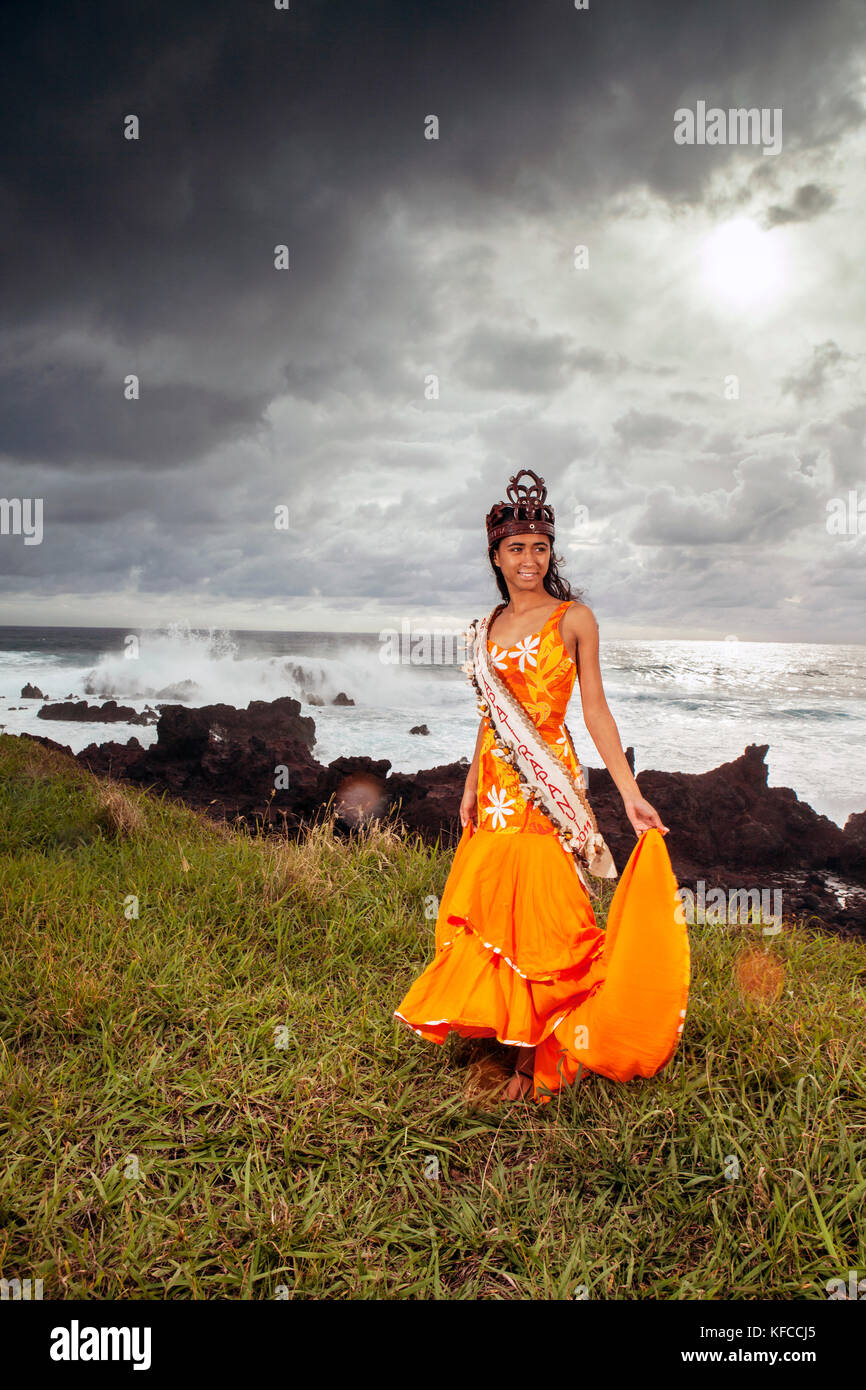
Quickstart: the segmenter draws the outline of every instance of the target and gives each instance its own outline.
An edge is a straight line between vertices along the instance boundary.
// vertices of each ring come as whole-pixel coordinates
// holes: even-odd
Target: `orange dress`
[[[394,1014],[428,1042],[443,1043],[451,1028],[464,1037],[495,1037],[504,1043],[536,1047],[533,1098],[543,1102],[585,1069],[622,1081],[655,1074],[671,1058],[681,1035],[688,997],[690,965],[687,929],[663,835],[656,829],[643,832],[623,870],[609,910],[606,932],[597,925],[590,898],[550,820],[521,796],[516,769],[495,754],[490,718],[485,716],[479,767],[476,827],[464,827],[439,904],[433,960],[412,985]],[[489,660],[518,698],[553,753],[578,773],[580,766],[564,721],[577,670],[562,641],[558,626],[567,602],[558,605],[540,631],[506,649],[488,641]]]

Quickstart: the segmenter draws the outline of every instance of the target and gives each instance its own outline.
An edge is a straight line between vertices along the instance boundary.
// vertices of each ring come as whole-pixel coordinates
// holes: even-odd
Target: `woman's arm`
[[[585,726],[622,797],[626,813],[638,836],[646,829],[654,827],[666,833],[668,829],[652,806],[643,798],[625,755],[616,723],[608,706],[603,686],[599,660],[599,635],[597,622],[591,610],[584,604],[576,603],[566,611],[561,624],[561,631],[566,648],[576,661]]]
[[[475,828],[477,819],[477,797],[479,777],[480,753],[486,718],[482,717],[478,731],[473,759],[467,775],[460,807],[460,818],[463,828],[470,824]]]
[[[479,777],[480,753],[485,721],[483,716],[479,725],[473,758],[465,782],[465,790],[470,790],[477,793]]]

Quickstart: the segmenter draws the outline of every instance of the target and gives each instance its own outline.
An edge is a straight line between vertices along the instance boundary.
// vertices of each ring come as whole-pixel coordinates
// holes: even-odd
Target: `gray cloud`
[[[640,446],[644,448],[657,448],[667,443],[685,428],[683,423],[667,416],[644,413],[632,408],[625,415],[614,421],[613,427],[621,440],[628,446]]]
[[[95,0],[83,24],[61,7],[20,6],[7,22],[2,106],[6,136],[0,194],[0,494],[44,496],[49,529],[42,548],[0,543],[7,593],[121,591],[134,571],[140,594],[207,593],[213,601],[318,594],[372,615],[381,603],[473,609],[489,585],[482,518],[521,466],[546,476],[576,580],[587,579],[611,617],[701,625],[728,621],[719,596],[743,595],[765,631],[778,621],[779,586],[802,589],[801,634],[824,633],[825,590],[839,583],[838,630],[848,621],[851,560],[839,547],[822,554],[817,589],[787,545],[820,521],[827,488],[862,485],[863,408],[857,356],[863,297],[837,247],[854,244],[861,173],[846,163],[845,138],[864,124],[856,86],[865,47],[863,8],[844,3],[626,4],[580,12],[552,1],[484,7],[330,3],[281,11],[200,0],[139,6]],[[822,231],[810,247],[823,313],[812,324],[726,319],[689,299],[691,217],[711,223],[742,210],[780,239]],[[697,101],[784,107],[784,154],[674,145],[673,111]],[[570,264],[574,245],[591,245],[590,271],[579,277]],[[742,400],[725,402],[721,385],[729,372],[743,376]],[[290,533],[274,532],[273,507],[289,502]],[[141,401],[122,399],[126,373],[141,375]],[[578,507],[589,508],[591,539],[571,528]],[[140,141],[121,138],[128,113],[141,119]],[[746,584],[741,546],[762,550]],[[290,247],[291,270],[274,270],[274,246]],[[440,118],[439,140],[423,139],[428,114]],[[439,378],[439,398],[424,395],[429,375]]]
[[[785,207],[774,205],[769,207],[765,215],[765,225],[771,227],[788,223],[812,220],[833,206],[835,199],[834,195],[828,188],[813,184],[807,184],[797,188],[789,205]]]
[[[828,380],[839,375],[844,362],[854,360],[841,350],[836,342],[828,340],[814,346],[809,361],[782,380],[781,387],[783,394],[789,394],[799,401],[807,400],[821,395]]]
[[[189,383],[152,383],[146,375],[137,400],[125,398],[126,374],[135,374],[132,363],[121,359],[116,363],[114,379],[106,379],[105,370],[66,364],[55,366],[43,364],[36,369],[13,366],[4,374],[0,410],[0,443],[4,454],[22,460],[51,460],[54,465],[84,464],[145,464],[155,472],[200,457],[216,445],[251,434],[260,421],[268,399],[264,396],[233,399],[225,390],[211,390]]]

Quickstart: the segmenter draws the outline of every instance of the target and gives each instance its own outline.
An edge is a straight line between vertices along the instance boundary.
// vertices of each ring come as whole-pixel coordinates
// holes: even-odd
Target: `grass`
[[[866,1065],[863,1054],[864,947],[795,923],[767,942],[756,925],[692,926],[692,994],[681,1046],[660,1076],[623,1085],[593,1075],[543,1107],[508,1107],[490,1097],[494,1058],[453,1035],[443,1049],[421,1042],[391,1012],[430,957],[433,926],[424,903],[445,886],[451,853],[403,838],[386,822],[346,842],[325,817],[298,843],[241,837],[176,803],[94,778],[69,758],[7,735],[0,740],[0,1144],[0,1277],[41,1278],[46,1298],[651,1299],[826,1299],[826,1281],[866,1267],[860,1216],[866,1194]],[[762,955],[771,967],[765,992],[753,967]]]

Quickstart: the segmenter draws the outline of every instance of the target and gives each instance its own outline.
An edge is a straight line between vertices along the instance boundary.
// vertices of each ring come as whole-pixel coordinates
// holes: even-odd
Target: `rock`
[[[783,893],[783,915],[820,911],[821,920],[843,930],[866,931],[866,911],[856,892],[844,907],[829,883],[834,875],[866,885],[866,845],[858,842],[859,819],[855,817],[854,834],[817,813],[788,788],[768,788],[767,745],[750,745],[740,758],[702,774],[643,771],[636,777],[642,794],[656,809],[669,829],[666,843],[679,884],[695,891],[699,882],[728,891],[756,888]],[[624,865],[635,843],[635,834],[623,811],[622,801],[607,771],[591,769],[588,784],[590,803],[619,870]]]
[[[77,756],[77,760],[90,767],[95,771],[115,778],[126,777],[129,769],[146,751],[138,739],[132,735],[125,744],[114,741],[98,744],[87,745]],[[51,740],[39,739],[45,744],[51,744]]]
[[[32,684],[28,683],[22,689],[20,693],[20,698],[35,699],[46,699],[47,697],[39,688]]]
[[[355,700],[347,696],[344,692],[339,692],[332,701],[332,704],[336,706],[355,706]]]
[[[114,699],[103,702],[103,706],[89,705],[86,700],[66,702],[43,706],[37,713],[38,718],[48,720],[85,721],[98,722],[124,722],[132,724],[151,724],[157,721],[151,716],[144,712],[140,714],[131,706],[118,706]]]
[[[411,728],[409,732],[413,735],[429,735],[429,729],[425,723]]]
[[[179,681],[156,692],[155,698],[175,702],[186,697],[194,698],[200,689],[199,684],[191,679],[187,678]]]
[[[841,871],[846,856],[847,838],[845,832],[825,816],[817,814],[789,788],[771,788],[767,786],[768,772],[765,760],[769,745],[750,745],[741,758],[703,774],[645,773],[638,780],[645,795],[652,801],[653,790],[664,802],[672,837],[676,829],[688,845],[688,854],[697,864],[709,862],[734,864],[745,867],[759,865],[787,869],[827,868]],[[860,858],[860,870],[866,882],[866,854]]]
[[[467,769],[466,764],[452,763],[413,773],[394,773],[387,779],[392,805],[410,831],[416,831],[427,841],[440,837],[442,844],[456,843],[460,836],[459,808],[463,793]]]
[[[842,855],[842,867],[845,872],[856,873],[858,864],[866,860],[866,811],[858,813],[853,813],[847,818],[843,831],[845,843]]]
[[[244,711],[222,704],[194,708],[162,704],[155,743],[145,750],[134,738],[125,745],[114,743],[87,746],[77,758],[94,772],[110,773],[140,785],[154,786],[222,819],[273,822],[297,828],[303,818],[312,818],[321,803],[317,791],[325,771],[309,752],[315,739],[314,720],[300,715],[300,702],[287,696],[271,702],[252,701]],[[280,775],[288,781],[288,787],[274,790]]]
[[[347,825],[355,826],[363,816],[384,818],[388,810],[392,791],[387,782],[390,762],[386,760],[373,760],[367,757],[339,757],[324,769],[317,786],[317,795],[322,805],[327,804],[332,798],[338,814]]]

